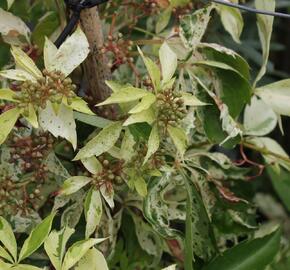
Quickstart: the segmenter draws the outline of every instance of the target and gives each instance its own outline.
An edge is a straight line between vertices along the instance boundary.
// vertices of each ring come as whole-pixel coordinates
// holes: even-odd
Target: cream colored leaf
[[[29,114],[28,116],[24,116],[27,121],[31,124],[33,128],[38,128],[39,126],[37,115],[35,110],[32,104],[29,104]]]
[[[4,89],[0,89],[0,100],[4,100],[16,102],[18,103],[20,101],[14,98],[16,95],[16,93],[10,89],[6,88],[2,88]]]
[[[12,45],[11,52],[14,58],[17,68],[20,68],[26,71],[36,79],[41,78],[43,77],[41,72],[35,64],[33,60],[23,51],[18,47]]]
[[[151,93],[149,93],[149,92],[140,88],[136,88],[131,86],[127,86],[129,87],[122,88],[118,91],[113,93],[110,97],[103,102],[98,104],[97,105],[97,106],[101,106],[106,105],[117,103],[125,103],[133,101],[138,100]]]
[[[91,188],[89,192],[87,194],[84,205],[84,210],[86,222],[86,230],[85,235],[87,240],[94,232],[95,232],[96,228],[99,224],[101,219],[102,213],[102,201],[100,191],[93,188]]]
[[[138,47],[139,54],[140,54],[143,60],[150,77],[154,87],[154,89],[158,89],[160,86],[160,78],[161,76],[159,67],[149,58],[145,56],[144,55],[141,49]]]
[[[158,125],[155,123],[150,134],[148,142],[148,150],[144,160],[143,165],[147,162],[150,157],[159,149],[160,141],[159,133],[158,129]]]
[[[108,189],[104,183],[100,188],[100,191],[103,197],[110,207],[112,209],[113,209],[115,205],[114,202],[114,189],[112,188]]]
[[[150,108],[150,107],[156,100],[156,96],[153,94],[149,93],[149,94],[143,97],[140,103],[139,103],[129,111],[129,113],[133,114],[141,112]]]
[[[139,123],[146,122],[150,125],[156,120],[156,116],[153,109],[151,108],[147,109],[149,110],[141,111],[141,112],[136,114],[132,114],[124,123],[123,126],[128,126],[135,123]]]
[[[80,261],[81,258],[95,245],[104,241],[106,239],[87,239],[89,240],[84,240],[77,242],[70,247],[67,252],[65,256],[63,265],[62,270],[68,270]]]
[[[273,27],[274,17],[265,15],[258,14],[257,17],[257,22],[261,44],[262,45],[263,59],[262,66],[255,80],[254,84],[254,88],[259,80],[263,77],[266,72],[267,65],[269,57],[271,39]],[[257,9],[261,10],[265,10],[270,12],[274,12],[275,10],[275,0],[255,0],[255,5]]]
[[[65,248],[68,240],[75,231],[75,230],[68,227],[64,227],[62,230],[58,231],[52,231],[44,243],[44,248],[51,262],[55,268],[57,270],[61,270],[61,268],[63,257],[65,253]]]
[[[46,69],[49,70],[50,68],[50,66],[52,66],[55,60],[56,55],[58,50],[54,43],[50,41],[47,37],[45,37],[44,52],[43,50],[44,58],[44,64]]]
[[[221,20],[223,25],[226,30],[232,37],[235,42],[240,43],[240,38],[244,25],[243,16],[242,18],[241,12],[237,9],[230,7],[229,7],[222,5],[216,5],[217,9],[221,17]]]
[[[182,129],[178,127],[169,126],[167,129],[170,136],[170,137],[175,145],[180,155],[183,157],[187,147],[188,139],[183,129]]]
[[[91,115],[95,115],[90,109],[86,101],[79,97],[76,97],[71,99],[71,103],[68,105],[67,106],[72,109],[76,111]]]
[[[107,263],[104,256],[101,252],[94,248],[92,248],[86,253],[75,268],[75,270],[109,270]]]
[[[92,139],[82,148],[74,159],[75,160],[77,160],[87,158],[95,155],[98,156],[105,152],[109,150],[114,146],[118,139],[122,130],[122,123],[120,122],[115,122],[105,127],[101,132],[100,130],[99,134]]]
[[[0,71],[0,76],[1,76],[8,79],[19,81],[35,81],[35,77],[31,75],[31,74],[24,70],[18,69],[12,69],[10,70],[6,70]]]
[[[13,128],[20,115],[20,110],[17,108],[13,108],[15,109],[11,109],[5,112],[0,115],[0,128],[1,126],[0,133],[0,146],[4,142],[9,134]]]
[[[187,106],[203,106],[210,105],[201,101],[196,97],[193,95],[189,93],[183,92],[182,95],[182,99],[184,100],[184,104]]]
[[[103,168],[102,165],[98,159],[94,156],[91,157],[82,159],[81,161],[86,169],[91,173],[95,175],[101,172]]]
[[[167,43],[165,41],[161,47],[159,51],[159,56],[161,64],[162,74],[162,82],[163,84],[169,81],[173,76],[176,70],[177,66],[177,57],[173,50],[169,47]]]
[[[9,37],[13,37],[13,44],[18,43],[19,45],[18,37],[20,36],[24,36],[28,42],[29,40],[30,30],[26,24],[18,17],[17,17],[11,13],[4,10],[0,8],[0,32],[5,38],[5,36]]]
[[[63,184],[59,194],[63,195],[68,195],[72,194],[76,192],[85,186],[92,181],[93,181],[93,178],[84,176],[75,176],[68,178]]]
[[[48,102],[46,108],[39,110],[39,124],[44,130],[49,132],[56,137],[60,137],[64,138],[69,141],[72,145],[74,149],[76,149],[77,141],[76,126],[73,114],[73,110],[68,108],[63,104],[61,104],[58,115],[57,116],[50,102]]]
[[[69,37],[67,38],[65,42],[61,45],[52,61],[50,61],[46,67],[49,71],[61,71],[66,77],[85,60],[90,52],[89,48],[89,44],[85,34],[79,26],[76,31]]]

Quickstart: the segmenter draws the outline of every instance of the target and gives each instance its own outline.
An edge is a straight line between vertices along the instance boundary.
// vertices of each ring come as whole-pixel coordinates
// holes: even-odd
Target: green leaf
[[[263,55],[263,61],[262,66],[255,80],[254,84],[254,88],[259,80],[263,77],[266,72],[267,65],[269,56],[271,39],[273,27],[274,17],[260,14],[258,14],[257,17],[257,22],[259,33],[259,35],[262,47]],[[270,12],[274,12],[275,10],[275,0],[266,0],[268,1],[260,0],[255,0],[255,5],[257,9],[261,10],[265,10]]]
[[[235,8],[229,7],[222,5],[217,5],[217,9],[221,17],[221,20],[224,27],[227,31],[232,37],[235,42],[240,43],[240,38],[244,25],[243,18],[241,14],[240,10],[239,10]]]
[[[112,148],[114,146],[118,139],[122,130],[122,122],[114,122],[106,127],[96,136],[91,140],[82,148],[74,159],[75,160],[77,160],[87,158],[93,156],[98,156]]]
[[[10,254],[6,251],[6,249],[1,246],[0,247],[0,257],[5,259],[10,262],[13,263],[18,259],[16,257],[15,261]]]
[[[212,10],[213,6],[211,5],[207,7],[202,9],[197,10],[196,12],[191,15],[187,15],[183,17],[180,23],[180,35],[183,42],[186,47],[190,49],[194,49],[201,41],[201,40],[204,35],[208,25],[210,18],[210,14]]]
[[[234,51],[230,49],[214,43],[202,43],[197,47],[201,49],[203,54],[205,55],[207,60],[209,60],[226,64],[230,66],[240,74],[247,80],[251,79],[250,78],[250,69],[249,65],[246,60]]]
[[[8,270],[12,269],[12,265],[10,264],[4,263],[0,258],[0,269],[3,270]]]
[[[176,70],[177,66],[177,57],[173,50],[169,47],[167,43],[165,43],[167,42],[163,43],[159,51],[159,57],[161,65],[162,75],[162,84],[164,84],[171,80]]]
[[[147,185],[145,180],[141,176],[137,176],[134,180],[134,185],[137,192],[140,196],[145,197],[147,194]]]
[[[264,270],[266,266],[270,264],[279,250],[280,245],[281,233],[280,229],[262,238],[258,238],[253,240],[242,243],[226,251],[221,255],[217,257],[211,262],[202,269],[205,270],[214,270],[218,269],[229,270],[247,270],[251,269],[260,270]]]
[[[47,13],[38,21],[38,22],[35,27],[32,34],[32,40],[39,48],[43,48],[43,46],[45,42],[45,37],[48,37],[52,35],[59,25],[59,17],[57,13],[58,12],[51,11]]]
[[[140,48],[138,47],[139,54],[140,54],[145,64],[146,68],[148,72],[152,82],[155,90],[158,90],[160,86],[160,78],[161,76],[159,67],[149,58],[144,56],[144,55]]]
[[[56,213],[52,213],[33,229],[29,236],[25,241],[20,252],[19,258],[19,262],[23,260],[28,257],[39,248],[46,239],[51,229],[52,223]]]
[[[89,240],[84,240],[77,242],[70,247],[67,252],[65,256],[62,268],[62,270],[68,270],[81,260],[80,259],[89,251],[90,247],[91,248],[95,245],[104,241],[106,239],[87,239]]]
[[[144,159],[143,166],[146,162],[147,164],[148,159],[159,149],[160,141],[159,133],[158,128],[158,126],[156,122],[153,126],[148,142],[148,148],[147,153]]]
[[[278,173],[274,166],[267,166],[267,171],[270,177],[273,186],[280,199],[281,199],[288,211],[290,211],[290,199],[289,195],[290,189],[290,175],[289,171],[282,168]]]
[[[57,270],[61,270],[62,262],[65,252],[65,248],[68,240],[74,232],[75,230],[68,227],[64,227],[62,230],[58,231],[52,231],[47,238],[44,243],[44,247],[47,254],[48,255],[51,262],[55,268]]]
[[[131,114],[139,113],[150,108],[150,107],[156,100],[156,96],[152,94],[148,94],[142,98],[141,102],[139,102],[136,106],[132,108],[129,112]]]
[[[188,139],[186,134],[184,130],[178,127],[174,127],[169,125],[167,129],[170,136],[178,151],[182,158],[187,148]]]
[[[0,241],[9,252],[12,256],[15,262],[17,259],[17,245],[15,237],[12,229],[9,223],[2,217],[0,217]]]
[[[43,270],[43,268],[36,267],[31,265],[22,264],[18,264],[20,265],[17,265],[11,268],[13,270]]]
[[[132,114],[124,123],[123,126],[128,126],[137,123],[141,123],[146,122],[150,125],[156,120],[156,116],[154,110],[151,108],[148,109],[144,111],[139,112],[141,113]]]
[[[74,33],[69,37],[65,41],[60,47],[57,51],[53,58],[48,63],[46,62],[45,68],[49,71],[56,71],[54,70],[60,71],[66,76],[67,76],[84,61],[90,52],[89,48],[89,44],[85,34],[79,26]]]
[[[170,21],[171,16],[172,12],[172,7],[170,6],[167,8],[158,16],[156,24],[156,29],[155,27],[156,33],[159,33],[166,28]]]
[[[20,110],[17,108],[13,108],[15,109],[11,109],[5,112],[0,115],[0,128],[1,126],[0,135],[0,146],[4,142],[9,134],[13,128],[18,119],[20,114]]]
[[[127,87],[121,89],[117,92],[112,93],[112,95],[107,99],[103,102],[96,105],[99,106],[107,105],[117,103],[125,103],[133,101],[138,100],[151,93],[149,93],[149,92],[140,88],[131,87],[127,86]]]
[[[95,190],[94,188],[91,188],[86,197],[84,205],[84,210],[86,221],[86,234],[85,232],[86,239],[90,237],[95,231],[100,222],[102,214],[102,203],[101,196],[99,190]]]
[[[0,89],[0,99],[5,100],[16,102],[19,102],[19,100],[17,100],[14,98],[16,94],[15,92],[7,88],[4,88]],[[1,76],[1,71],[0,74]]]
[[[12,46],[11,51],[12,54],[14,58],[16,64],[18,68],[20,68],[26,71],[30,74],[36,79],[41,78],[43,77],[41,72],[35,64],[33,60],[23,51],[18,47]]]
[[[290,116],[290,108],[289,104],[290,100],[290,79],[286,79],[286,80],[279,81],[274,83],[263,86],[256,89],[255,88],[255,93],[276,113],[280,115]]]
[[[74,193],[76,192],[85,186],[93,180],[92,178],[83,176],[73,176],[75,177],[71,177],[65,181],[60,191],[60,194],[66,196],[64,195],[69,195]]]
[[[276,126],[278,121],[277,116],[273,111],[263,100],[259,99],[255,96],[253,96],[251,102],[251,104],[246,106],[244,113],[244,126],[246,135],[263,136],[269,133],[274,130]]]
[[[10,9],[13,4],[15,0],[7,0],[7,5],[8,11]]]
[[[84,255],[75,268],[75,270],[89,270],[87,269],[94,270],[109,270],[107,263],[104,256],[101,252],[94,248],[92,248]]]

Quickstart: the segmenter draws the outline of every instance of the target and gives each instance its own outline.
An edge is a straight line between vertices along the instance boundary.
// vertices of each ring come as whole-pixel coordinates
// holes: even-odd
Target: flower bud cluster
[[[75,91],[77,87],[72,82],[71,78],[66,78],[61,72],[57,71],[49,72],[46,70],[43,71],[44,78],[39,78],[36,82],[28,81],[23,82],[20,87],[20,94],[14,96],[15,99],[19,100],[19,104],[18,107],[25,109],[24,113],[29,114],[29,104],[33,104],[34,108],[39,108],[40,106],[43,110],[45,108],[48,100],[54,103],[60,104],[65,96],[66,97],[69,105],[72,101],[72,98],[76,97]]]
[[[10,162],[15,163],[21,159],[21,164],[23,173],[27,173],[29,172],[33,173],[34,177],[40,179],[44,179],[48,171],[48,167],[42,164],[44,159],[51,151],[53,147],[54,139],[49,133],[43,133],[43,134],[24,137],[13,136],[9,142],[11,157]]]
[[[105,42],[103,47],[100,50],[101,54],[110,53],[113,59],[113,61],[107,64],[109,68],[111,68],[115,69],[121,65],[127,63],[133,63],[134,59],[130,56],[130,52],[132,51],[133,47],[133,42],[129,40],[124,40],[123,37],[122,33],[117,33],[119,34],[115,36],[109,35],[107,39],[107,42]]]
[[[157,95],[157,107],[159,112],[158,117],[158,122],[159,126],[167,128],[166,127],[169,125],[174,126],[178,126],[180,122],[186,115],[187,111],[182,98],[181,94],[170,89],[168,89]]]
[[[105,155],[102,155],[98,158],[101,163],[103,167],[102,171],[99,173],[93,176],[94,181],[94,185],[99,186],[108,183],[119,185],[123,183],[124,176],[123,169],[124,165],[124,161],[122,160],[112,160],[106,159]]]

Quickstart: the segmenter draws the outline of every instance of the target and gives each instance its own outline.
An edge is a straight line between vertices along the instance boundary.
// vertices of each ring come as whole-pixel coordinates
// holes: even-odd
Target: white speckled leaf
[[[69,37],[67,38],[65,42],[61,45],[52,61],[47,62],[49,65],[45,67],[51,71],[56,70],[60,71],[66,76],[67,76],[86,59],[90,51],[89,48],[89,44],[87,38],[79,26],[76,31]]]
[[[39,115],[39,124],[44,130],[49,132],[56,137],[61,137],[67,139],[72,145],[74,149],[76,149],[77,141],[76,126],[73,114],[73,110],[66,107],[65,105],[61,104],[58,115],[56,115],[54,111],[50,102],[48,101],[47,106],[44,110],[40,110]]]
[[[85,200],[84,206],[84,210],[86,222],[86,238],[89,238],[95,231],[100,222],[102,214],[102,201],[100,191],[93,188],[88,192],[88,193]]]
[[[113,209],[115,205],[114,204],[114,191],[112,187],[109,191],[109,189],[107,189],[106,185],[102,185],[100,188],[100,191],[103,197],[110,207],[112,209]]]
[[[55,56],[56,56],[58,50],[56,46],[55,46],[53,42],[51,42],[46,36],[45,41],[43,55],[44,53],[44,60],[45,68],[48,70],[50,70],[50,68],[55,60]]]
[[[11,70],[6,70],[0,71],[0,76],[13,80],[20,81],[27,81],[25,80],[35,81],[35,78],[29,73],[24,70],[17,69],[13,69]]]
[[[26,37],[27,40],[29,40],[30,30],[24,22],[18,17],[17,17],[11,13],[4,10],[0,8],[0,33],[4,36],[14,36],[12,37],[18,36],[22,36]]]
[[[105,152],[106,152],[112,148],[115,144],[119,137],[122,130],[122,123],[120,122],[114,122],[106,127],[96,136],[91,140],[82,148],[74,159],[75,160],[77,160],[87,158],[95,155],[98,156]]]

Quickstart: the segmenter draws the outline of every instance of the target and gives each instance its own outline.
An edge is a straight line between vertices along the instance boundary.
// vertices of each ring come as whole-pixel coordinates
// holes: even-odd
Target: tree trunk
[[[96,103],[104,100],[110,95],[111,91],[104,81],[111,79],[111,70],[107,65],[108,61],[105,54],[101,54],[99,49],[103,46],[104,42],[104,38],[102,30],[102,26],[97,7],[89,9],[83,10],[81,14],[81,25],[83,30],[86,35],[90,45],[91,52],[84,64],[85,74],[87,81],[88,87],[91,93],[93,98]]]

